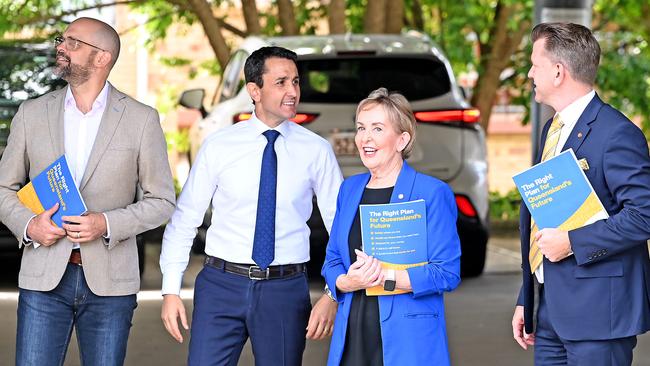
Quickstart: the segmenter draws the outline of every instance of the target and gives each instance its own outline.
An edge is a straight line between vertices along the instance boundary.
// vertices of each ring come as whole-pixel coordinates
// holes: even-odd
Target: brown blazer
[[[104,296],[135,294],[140,288],[136,235],[165,223],[173,213],[175,198],[172,178],[167,156],[166,145],[157,110],[138,102],[111,86],[105,111],[79,189],[89,211],[106,213],[110,229],[110,240],[101,239],[81,244],[81,253],[86,280],[93,293]],[[8,143],[0,162],[0,219],[14,234],[21,244],[25,226],[34,214],[19,202],[15,193],[27,182],[64,153],[64,131],[63,122],[66,87],[32,100],[23,102],[13,120]],[[19,288],[46,291],[54,289],[63,277],[73,244],[64,237],[50,247],[25,245],[19,277]],[[137,193],[140,188],[142,193],[141,198]]]

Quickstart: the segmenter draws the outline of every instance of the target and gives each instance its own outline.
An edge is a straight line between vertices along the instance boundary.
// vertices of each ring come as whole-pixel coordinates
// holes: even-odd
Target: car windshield
[[[301,76],[301,103],[357,103],[366,98],[369,92],[380,87],[385,87],[392,91],[398,91],[411,101],[421,100],[436,97],[449,92],[451,88],[449,76],[443,63],[436,59],[421,57],[377,57],[362,57],[315,59],[299,59],[298,64],[299,72]]]

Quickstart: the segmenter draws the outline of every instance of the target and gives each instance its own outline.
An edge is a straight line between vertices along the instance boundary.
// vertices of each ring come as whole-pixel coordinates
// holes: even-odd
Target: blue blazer
[[[641,131],[622,114],[603,102],[596,94],[579,119],[562,150],[573,149],[578,159],[586,159],[589,167],[585,174],[609,214],[609,218],[569,232],[569,237],[574,255],[554,264],[544,258],[544,290],[550,321],[560,337],[569,340],[605,340],[641,334],[650,329],[650,263],[646,241],[650,238],[650,160],[647,141]],[[520,218],[522,256],[523,284],[518,301],[525,309],[525,328],[527,333],[533,333],[534,280],[528,261],[530,230],[530,213],[522,203]],[[542,133],[542,142],[545,140],[551,121],[547,121]],[[536,164],[541,158],[542,145],[536,159]]]
[[[403,202],[420,199],[425,199],[427,213],[428,247],[429,264],[408,269],[413,292],[407,294],[379,296],[380,325],[385,366],[418,364],[448,365],[449,361],[444,314],[443,292],[453,290],[460,282],[460,245],[456,228],[457,208],[452,190],[440,180],[417,172],[404,162],[391,197],[391,203]],[[339,304],[329,352],[328,365],[339,365],[342,356],[353,293],[343,293],[336,290],[336,280],[341,274],[346,274],[351,262],[349,251],[348,236],[364,190],[371,175],[366,173],[347,178],[342,184],[338,196],[337,207],[322,273],[328,285]]]

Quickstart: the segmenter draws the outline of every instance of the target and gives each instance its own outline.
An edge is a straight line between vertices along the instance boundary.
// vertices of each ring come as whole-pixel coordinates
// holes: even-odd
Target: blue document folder
[[[85,203],[72,177],[65,155],[63,155],[40,173],[30,182],[17,192],[19,200],[36,214],[39,214],[55,205],[58,201],[59,207],[51,219],[58,227],[62,227],[63,222],[61,216],[79,216],[87,211]]]
[[[572,149],[569,149],[552,158],[540,163],[512,177],[521,196],[539,229],[548,228],[557,228],[567,231],[578,228],[608,217],[607,213],[584,173]],[[584,161],[583,166],[588,170],[588,162]]]
[[[373,205],[360,205],[360,218],[362,237],[362,248],[365,253],[378,259],[382,262],[382,267],[401,270],[411,267],[428,264],[427,249],[426,208],[424,200],[408,201],[410,202]],[[366,290],[366,295],[392,295],[407,292],[399,290],[388,292],[378,286]]]

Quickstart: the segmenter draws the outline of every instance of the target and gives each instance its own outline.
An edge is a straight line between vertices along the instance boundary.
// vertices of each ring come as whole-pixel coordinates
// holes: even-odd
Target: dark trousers
[[[311,307],[307,277],[304,272],[286,278],[269,280],[253,280],[206,265],[197,277],[195,284],[194,302],[188,363],[193,366],[216,365],[237,365],[244,343],[250,338],[256,365],[301,365],[305,344],[306,328]]]
[[[572,341],[561,338],[555,331],[550,321],[544,294],[544,286],[542,285],[539,292],[539,304],[537,316],[537,324],[535,335],[534,357],[536,366],[557,365],[582,366],[620,366],[631,365],[633,356],[633,350],[637,343],[636,336],[615,339],[601,340]]]

